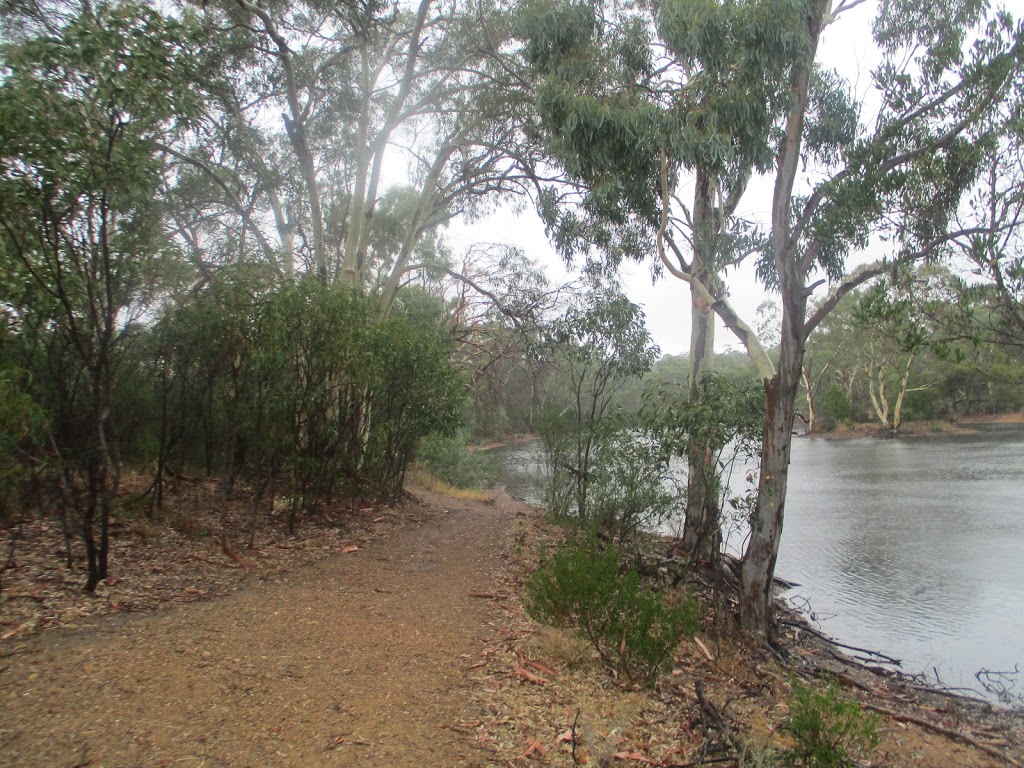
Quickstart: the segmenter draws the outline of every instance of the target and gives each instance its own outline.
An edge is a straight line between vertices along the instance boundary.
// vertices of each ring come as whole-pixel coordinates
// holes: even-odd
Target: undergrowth
[[[500,464],[487,452],[471,450],[469,446],[469,436],[467,432],[462,432],[450,437],[434,434],[422,440],[417,450],[416,461],[417,468],[428,473],[444,483],[450,488],[482,490],[496,486],[500,475]]]
[[[764,748],[750,750],[741,761],[742,768],[852,768],[859,764],[857,759],[863,757],[879,744],[877,729],[879,719],[876,715],[865,713],[857,702],[843,697],[836,679],[827,679],[823,687],[808,686],[794,676],[789,701],[790,714],[779,730],[790,737],[793,745],[783,750]]]
[[[634,682],[653,686],[682,638],[696,633],[700,626],[699,610],[695,601],[686,594],[662,595],[643,585],[635,569],[620,573],[622,554],[618,546],[601,544],[594,533],[585,537],[565,542],[551,560],[543,563],[526,581],[524,600],[527,612],[538,621],[560,628],[570,628],[586,638],[604,661]]]

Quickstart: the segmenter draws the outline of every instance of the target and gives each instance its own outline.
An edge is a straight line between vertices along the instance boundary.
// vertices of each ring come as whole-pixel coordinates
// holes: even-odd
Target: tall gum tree
[[[763,247],[762,235],[736,212],[752,174],[769,170],[774,153],[771,130],[787,104],[786,71],[802,48],[800,3],[783,0],[712,4],[680,0],[621,9],[579,2],[525,4],[520,23],[523,58],[536,77],[535,92],[546,150],[581,192],[574,200],[549,187],[540,204],[553,239],[567,257],[596,248],[612,264],[626,258],[649,260],[656,275],[665,271],[689,285],[691,319],[689,397],[699,399],[701,377],[713,366],[714,312],[746,347],[765,377],[775,373],[771,361],[754,333],[739,317],[726,298],[723,274]],[[699,558],[712,561],[720,551],[719,511],[704,447],[695,444],[688,453],[688,489],[683,546]],[[692,201],[685,203],[680,194],[692,187]]]
[[[380,292],[385,316],[415,261],[416,248],[424,237],[456,216],[476,211],[496,196],[521,191],[528,180],[516,153],[524,150],[521,122],[524,111],[499,94],[508,89],[505,74],[488,55],[490,34],[501,34],[500,11],[487,5],[423,1],[414,6],[385,2],[327,5],[311,2],[283,6],[240,0],[226,0],[206,8],[211,47],[223,46],[217,58],[223,65],[212,98],[208,130],[189,145],[170,148],[177,160],[208,180],[210,192],[219,189],[243,232],[257,230],[272,222],[272,231],[256,238],[280,252],[281,273],[290,274],[292,263],[325,279]],[[370,255],[381,202],[396,183],[407,188],[401,233],[388,257],[388,278],[373,282],[381,267]],[[383,226],[393,227],[393,215]]]
[[[757,503],[742,573],[741,623],[764,638],[770,630],[771,586],[782,528],[794,416],[806,337],[848,292],[897,263],[940,257],[955,239],[986,231],[984,223],[958,230],[949,226],[949,218],[976,172],[979,152],[994,129],[986,118],[1009,93],[1007,82],[1020,68],[1020,33],[1009,16],[969,0],[947,4],[883,3],[876,26],[876,38],[889,56],[874,76],[881,103],[874,127],[861,130],[845,82],[814,64],[823,30],[863,1],[796,0],[791,3],[681,4],[674,18],[664,4],[656,26],[666,43],[662,59],[650,53],[654,26],[641,12],[600,9],[580,3],[526,5],[523,55],[538,72],[537,99],[549,152],[585,193],[576,208],[558,208],[567,196],[552,189],[541,204],[555,243],[565,251],[599,248],[611,259],[652,253],[649,235],[655,230],[661,266],[690,284],[694,303],[704,314],[713,310],[749,350],[766,385],[766,420]],[[780,367],[775,371],[756,337],[715,288],[700,277],[709,230],[696,224],[701,206],[719,220],[730,211],[731,193],[708,197],[706,190],[737,188],[750,168],[763,168],[761,155],[742,155],[748,135],[754,147],[769,146],[775,173],[769,235],[759,269],[762,279],[781,294]],[[730,57],[744,55],[741,39],[757,52],[761,44],[780,69],[779,110],[764,117],[742,97],[750,93],[721,73],[743,71]],[[888,259],[843,281],[843,266],[848,250],[865,247],[873,233],[883,233],[892,245]],[[693,172],[697,191],[692,209],[672,207],[682,170]],[[816,287],[832,282],[832,291],[808,314],[808,301]],[[739,9],[749,12],[739,30],[726,21]],[[677,216],[685,221],[687,235],[676,238]],[[775,70],[754,59],[772,82]],[[700,65],[684,58],[685,51],[694,51]],[[700,521],[700,510],[688,508],[688,516]],[[736,253],[719,241],[718,253]],[[690,247],[685,255],[677,247],[677,239]],[[672,64],[687,61],[677,75]]]
[[[1003,11],[986,16],[986,6],[967,0],[948,4],[882,3],[874,33],[888,60],[873,76],[882,101],[874,128],[833,157],[834,169],[802,195],[797,185],[803,151],[801,142],[808,119],[814,60],[823,31],[841,13],[860,4],[855,0],[833,6],[829,0],[809,0],[806,5],[805,49],[788,75],[791,98],[778,151],[771,214],[771,256],[763,271],[778,287],[783,307],[778,372],[766,381],[767,404],[757,501],[741,572],[740,622],[753,635],[769,639],[772,628],[772,581],[782,532],[795,409],[807,336],[847,291],[879,273],[868,269],[841,285],[808,317],[808,301],[817,283],[809,283],[814,270],[836,274],[849,248],[865,245],[871,233],[885,232],[893,243],[891,261],[905,262],[941,256],[955,239],[968,233],[950,228],[950,218],[978,172],[979,152],[994,128],[989,118],[1013,92],[1012,79],[1020,75],[1024,31]]]

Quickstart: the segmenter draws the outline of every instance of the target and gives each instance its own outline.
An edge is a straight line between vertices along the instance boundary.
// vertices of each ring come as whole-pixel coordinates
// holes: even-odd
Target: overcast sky
[[[630,265],[622,270],[623,283],[627,297],[643,307],[649,328],[663,355],[688,353],[690,328],[688,285],[668,275],[652,286],[649,264]],[[840,16],[825,32],[820,43],[818,60],[826,66],[836,69],[853,83],[855,96],[871,101],[870,72],[880,59],[871,37],[871,22],[877,8],[877,0],[869,0]],[[497,242],[515,245],[543,264],[552,282],[562,281],[568,273],[545,236],[541,223],[532,208],[517,216],[504,209],[474,224],[454,223],[446,234],[454,243]],[[768,296],[756,281],[751,266],[746,266],[727,277],[730,299],[742,318],[753,326],[756,309]],[[740,207],[741,215],[767,222],[771,201],[773,179],[761,178],[752,181]],[[734,337],[720,325],[716,335],[716,347],[722,349],[739,346]],[[867,256],[855,257],[849,263],[854,264],[867,260]]]

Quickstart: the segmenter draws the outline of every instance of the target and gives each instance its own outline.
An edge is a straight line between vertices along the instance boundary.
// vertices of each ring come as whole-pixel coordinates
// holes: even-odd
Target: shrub
[[[633,681],[652,685],[682,637],[694,634],[700,627],[697,604],[686,595],[671,605],[660,595],[643,586],[635,569],[620,575],[621,550],[613,545],[602,547],[592,532],[583,540],[565,542],[549,562],[543,564],[526,582],[525,599],[527,612],[537,620],[560,628],[573,627],[590,642],[602,659]]]
[[[657,444],[640,434],[623,429],[606,436],[597,445],[594,467],[594,474],[588,503],[590,516],[605,534],[621,543],[643,530],[655,530],[670,516],[678,501],[677,493],[671,491],[672,476]]]
[[[546,506],[556,518],[568,518],[586,525],[595,525],[602,534],[621,543],[643,530],[655,530],[671,515],[678,502],[678,494],[672,490],[672,475],[657,443],[641,433],[627,428],[621,414],[604,419],[600,424],[588,426],[585,438],[581,440],[572,421],[564,415],[546,417],[541,427],[547,466]]]
[[[809,687],[794,678],[790,700],[790,717],[782,728],[793,737],[794,745],[782,754],[786,764],[806,768],[845,768],[855,765],[854,757],[875,747],[878,743],[877,729],[878,717],[863,713],[858,703],[841,697],[837,681],[831,679],[824,688]]]
[[[455,488],[480,490],[493,487],[497,483],[500,476],[500,466],[497,460],[487,452],[468,450],[468,433],[464,430],[451,437],[435,433],[430,435],[422,440],[417,450],[417,463],[435,477]]]

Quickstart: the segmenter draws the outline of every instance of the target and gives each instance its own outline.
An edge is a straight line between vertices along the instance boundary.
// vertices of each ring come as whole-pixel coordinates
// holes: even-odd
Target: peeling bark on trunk
[[[766,384],[766,414],[757,500],[747,549],[743,561],[740,579],[739,617],[742,627],[756,637],[769,639],[772,622],[772,587],[784,516],[796,399],[799,390],[807,331],[805,320],[807,302],[806,273],[816,251],[813,243],[801,251],[799,240],[794,234],[791,216],[794,185],[800,159],[801,138],[809,97],[811,75],[819,38],[830,0],[813,0],[808,10],[807,25],[808,46],[802,58],[794,64],[790,82],[793,103],[787,116],[784,139],[780,148],[773,196],[771,245],[780,283],[783,310],[778,372]]]
[[[798,322],[784,320],[784,334],[790,333],[791,343],[783,342],[778,373],[766,385],[766,409],[765,432],[762,447],[757,503],[751,525],[751,534],[741,571],[740,621],[742,626],[756,635],[767,637],[771,627],[772,585],[784,517],[784,510],[792,443],[792,432],[795,416],[795,401],[799,387],[802,358],[802,316]]]
[[[711,464],[712,458],[707,446],[694,444],[688,453],[688,466],[686,508],[682,544],[684,551],[694,558],[714,565],[720,554],[721,545],[720,512],[715,491],[717,468]],[[691,334],[689,380],[689,399],[696,402],[701,396],[699,385],[703,375],[713,369],[714,349],[714,316],[699,292],[691,288]],[[693,277],[709,293],[710,276],[704,274]]]

